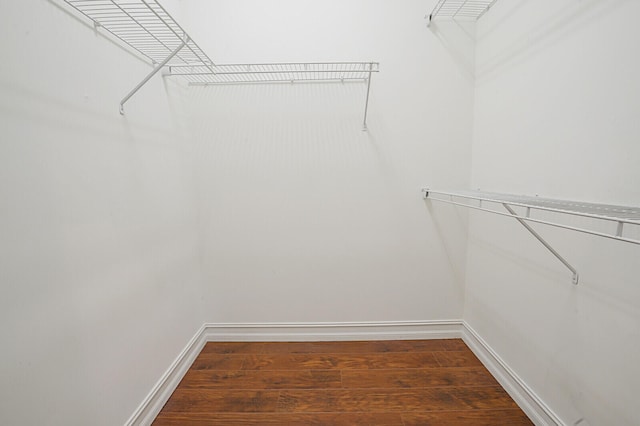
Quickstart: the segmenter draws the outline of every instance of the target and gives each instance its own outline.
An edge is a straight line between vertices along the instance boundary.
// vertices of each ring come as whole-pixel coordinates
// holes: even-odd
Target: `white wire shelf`
[[[94,25],[101,27],[126,44],[156,64],[161,63],[186,40],[185,46],[176,53],[167,64],[172,65],[198,65],[206,67],[214,64],[208,57],[159,3],[155,0],[63,0],[68,4],[93,21]]]
[[[274,63],[252,64],[215,64],[160,4],[157,0],[63,0],[92,21],[96,28],[102,28],[152,62],[154,69],[133,89],[120,101],[120,113],[124,115],[124,104],[148,81],[164,67],[169,66],[169,75],[184,77],[191,85],[258,84],[271,83],[361,81],[367,84],[366,98],[364,112],[364,130],[367,130],[367,116],[372,74],[379,72],[379,63],[375,62]]]
[[[221,64],[210,66],[197,66],[185,65],[169,66],[171,76],[181,76],[187,79],[190,85],[208,86],[223,85],[256,84],[291,83],[301,82],[305,83],[361,81],[367,84],[364,112],[363,130],[367,130],[367,120],[372,74],[379,72],[379,62],[308,62],[306,63],[273,63],[251,64]]]
[[[476,191],[446,191],[426,190],[431,194],[436,194],[460,198],[497,203],[505,203],[509,205],[579,216],[588,217],[596,219],[640,225],[640,208],[634,207],[589,203],[584,202],[552,199],[528,196],[523,196]]]
[[[497,0],[439,0],[432,11],[428,16],[430,22],[437,19],[477,20],[484,15],[495,2]]]
[[[427,189],[423,189],[424,197],[431,200],[515,218],[572,272],[574,285],[578,283],[578,271],[544,240],[527,222],[537,223],[630,243],[640,245],[640,239],[625,236],[625,225],[640,226],[640,207],[633,207],[592,203],[505,194],[477,191],[447,191]],[[616,226],[611,226],[611,232],[605,232],[591,228],[581,228],[546,219],[532,217],[532,211],[536,210],[563,215],[583,217],[612,223]],[[506,213],[490,206],[495,204],[499,204],[506,208]],[[478,202],[478,205],[470,204],[469,200]],[[524,212],[517,213],[515,209],[524,209]]]
[[[325,63],[274,63],[252,64],[219,64],[211,67],[179,65],[170,67],[170,74],[176,76],[184,76],[190,84],[201,85],[247,84],[258,83],[301,82],[357,81],[366,81],[371,77],[371,73],[379,73],[379,62],[327,62]]]

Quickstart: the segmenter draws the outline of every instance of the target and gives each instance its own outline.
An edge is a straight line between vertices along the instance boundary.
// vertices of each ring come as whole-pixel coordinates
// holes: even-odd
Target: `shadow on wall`
[[[162,79],[162,84],[164,91],[167,95],[168,101],[168,108],[171,116],[175,124],[180,130],[180,134],[184,135],[186,138],[190,139],[191,133],[189,125],[188,109],[187,102],[189,88],[188,83],[179,77],[163,76]],[[157,78],[161,78],[159,75]]]
[[[633,392],[622,398],[611,398],[611,392],[616,388],[637,389],[637,370],[634,366],[637,350],[638,332],[637,325],[640,321],[640,310],[637,303],[639,290],[632,277],[622,271],[632,260],[631,251],[624,254],[614,248],[619,242],[610,241],[602,244],[600,249],[593,252],[596,259],[592,265],[583,265],[582,283],[568,292],[566,298],[559,300],[553,310],[557,310],[551,337],[554,349],[550,363],[546,369],[545,382],[546,391],[568,399],[562,415],[576,425],[619,424],[637,424],[629,414],[629,408],[634,402]],[[607,279],[598,277],[593,265],[605,266]],[[609,370],[605,367],[608,363],[627,366],[627,368]],[[578,236],[574,245],[578,247],[581,240],[593,239],[588,236]],[[551,314],[551,310],[547,309],[545,314]],[[582,247],[593,245],[583,243]],[[556,292],[566,291],[560,288]]]
[[[474,229],[482,219],[481,226],[487,229],[491,226],[496,226],[494,222],[486,222],[492,219],[497,221],[505,220],[497,225],[503,234],[513,236],[526,242],[529,247],[535,251],[536,257],[532,258],[522,254],[521,250],[513,250],[514,247],[523,248],[515,244],[505,246],[494,239],[486,239],[476,232],[470,231],[468,240],[483,251],[499,258],[504,262],[515,266],[519,269],[537,277],[540,282],[546,281],[555,282],[561,285],[571,282],[571,275],[562,264],[557,261],[552,254],[520,225],[516,222],[502,217],[476,216]],[[547,234],[544,239],[549,239]],[[485,213],[478,213],[484,216]]]
[[[92,132],[96,137],[91,142],[98,140],[116,140],[124,134],[130,134],[134,130],[145,135],[144,143],[156,145],[165,144],[163,136],[170,132],[176,132],[171,123],[150,122],[137,119],[131,121],[127,118],[123,118],[117,112],[117,103],[113,102],[113,113],[101,111],[94,103],[90,107],[61,98],[35,91],[28,87],[12,82],[0,81],[0,88],[5,95],[0,100],[0,111],[8,118],[24,121],[30,123],[38,123],[54,131],[64,131],[73,134],[81,135],[87,132]]]
[[[116,46],[126,52],[132,57],[144,63],[151,65],[149,60],[143,58],[121,42],[117,41],[113,36],[107,34],[106,31],[101,31],[90,23],[90,19],[81,16],[80,13],[75,10],[70,6],[62,2],[62,0],[46,0],[46,1],[65,14],[76,21],[76,24],[82,25],[91,30],[96,37],[102,37],[114,46]]]
[[[549,268],[476,238],[469,239],[474,246],[470,259],[477,265],[492,265],[491,258],[500,258],[508,267],[496,275],[495,270],[487,271],[484,277],[471,277],[472,282],[481,278],[487,282],[482,287],[468,286],[467,306],[472,306],[472,316],[483,325],[482,333],[492,345],[501,342],[503,346],[494,347],[508,365],[520,374],[534,391],[549,401],[565,401],[552,407],[569,424],[635,424],[629,416],[629,408],[633,402],[634,391],[621,398],[609,397],[614,389],[637,389],[637,376],[634,358],[637,348],[640,311],[638,304],[640,289],[635,283],[635,274],[629,267],[637,257],[637,247],[627,246],[619,242],[567,231],[548,229],[544,234],[558,243],[562,252],[569,252],[573,258],[582,260],[576,264],[581,274],[581,282],[577,287],[570,284],[566,273],[555,266]],[[605,367],[612,364],[627,366],[623,369]],[[544,362],[544,369],[536,371],[538,362]],[[544,260],[548,255],[540,246],[540,254]],[[535,274],[535,279],[520,278]],[[523,243],[524,252],[530,252]],[[528,354],[524,358],[517,354]]]
[[[450,20],[446,21],[432,21],[429,27],[432,33],[437,37],[458,67],[462,75],[472,83],[475,79],[475,22],[460,22],[456,20]]]
[[[390,199],[400,203],[406,186],[398,166],[397,140],[390,140],[376,101],[374,88],[370,100],[369,131],[362,131],[366,83],[351,83],[228,85],[200,87],[194,86],[188,88],[188,114],[190,138],[201,178],[212,183],[202,190],[227,193],[229,185],[247,188],[261,186],[262,191],[289,203],[291,194],[304,193],[328,200],[342,199],[341,203],[374,203],[376,209],[393,210],[392,204],[378,206],[375,200]]]
[[[545,9],[545,16],[538,17],[536,27],[524,29],[520,37],[512,39],[498,52],[481,63],[476,63],[476,79],[478,85],[494,78],[508,67],[516,66],[552,46],[573,33],[614,11],[628,0],[585,0],[576,2],[559,10],[551,8]],[[492,33],[502,26],[506,25],[511,17],[519,13],[526,13],[527,0],[521,0],[517,2],[504,2],[512,7],[485,29],[477,32],[477,43],[481,46],[484,40],[491,37]],[[487,14],[483,19],[489,19],[491,15]]]
[[[319,164],[332,167],[358,167],[368,163],[380,163],[385,156],[375,138],[379,125],[373,99],[370,108],[369,132],[362,131],[366,85],[359,83],[339,83],[303,84],[227,85],[189,88],[191,127],[203,153],[214,156],[212,160],[253,172],[256,166],[273,168],[314,167]],[[207,139],[214,138],[217,143],[208,143]]]
[[[286,211],[292,221],[301,220],[318,209],[339,208],[351,203],[363,208],[376,209],[378,217],[394,210],[393,203],[378,204],[384,199],[401,200],[404,185],[394,162],[396,141],[390,141],[376,111],[375,98],[371,100],[369,132],[362,132],[362,123],[366,87],[365,83],[327,83],[323,84],[288,84],[193,86],[188,89],[188,120],[198,172],[207,185],[202,187],[202,196],[206,199],[204,217],[210,217],[208,207],[224,199],[239,206],[247,201],[239,193],[260,192],[244,207],[248,211],[258,205],[257,198],[265,202],[263,209],[276,209],[276,204],[289,206]],[[342,225],[342,218],[334,217]]]
[[[467,237],[468,221],[468,213],[462,211],[454,206],[448,205],[434,206],[430,200],[426,199],[424,201],[430,216],[433,220],[436,231],[441,244],[447,257],[451,272],[455,279],[459,290],[458,296],[462,299],[464,298],[464,288],[465,282]],[[443,230],[447,230],[445,235]]]

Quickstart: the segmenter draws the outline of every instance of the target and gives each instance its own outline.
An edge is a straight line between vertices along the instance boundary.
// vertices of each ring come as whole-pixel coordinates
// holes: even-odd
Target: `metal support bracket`
[[[368,129],[367,125],[368,107],[370,94],[371,82],[372,75],[373,69],[373,63],[369,63],[369,68],[367,82],[367,90],[365,103],[365,107],[363,125],[363,131],[367,131]]]
[[[545,240],[527,223],[517,215],[517,214],[507,203],[501,203],[504,207],[509,213],[512,216],[524,227],[554,255],[561,262],[571,271],[573,275],[572,280],[573,284],[577,285],[579,280],[579,275],[576,269],[562,256]]]
[[[120,103],[119,110],[121,115],[124,115],[124,104],[142,87],[170,61],[189,41],[189,37],[185,37],[185,38],[177,48],[169,54],[170,55],[166,58],[151,71],[143,80],[124,97]]]
[[[572,280],[573,284],[577,285],[579,281],[579,275],[576,269],[530,226],[526,221],[531,221],[548,225],[571,229],[583,232],[588,232],[584,230],[565,226],[535,219],[530,218],[530,208],[527,206],[526,216],[518,215],[508,203],[494,200],[486,200],[502,204],[508,213],[504,213],[500,211],[482,207],[483,198],[477,197],[473,198],[480,202],[480,206],[475,206],[454,201],[451,199],[447,200],[437,197],[436,198],[430,197],[430,189],[426,188],[422,190],[424,200],[428,199],[453,205],[496,214],[508,217],[513,217],[539,241],[561,262],[573,273]],[[439,191],[433,191],[434,194],[444,195],[448,195],[452,198],[456,194]],[[618,233],[621,234],[621,226],[618,226]],[[607,236],[601,234],[596,235]]]

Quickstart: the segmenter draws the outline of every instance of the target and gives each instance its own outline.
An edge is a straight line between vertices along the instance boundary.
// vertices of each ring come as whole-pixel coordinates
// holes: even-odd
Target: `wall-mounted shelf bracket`
[[[530,226],[528,222],[538,223],[630,243],[640,245],[640,240],[624,236],[624,225],[628,224],[637,228],[640,227],[640,208],[624,206],[609,205],[562,200],[475,191],[446,191],[423,189],[424,198],[431,200],[515,218],[559,260],[572,272],[572,280],[574,284],[578,284],[579,277],[576,269]],[[532,211],[536,210],[563,215],[577,216],[615,224],[615,230],[609,233],[593,229],[576,227],[549,220],[544,220],[532,217]],[[500,204],[506,209],[507,213],[486,207],[486,203],[491,204]],[[454,199],[459,199],[477,201],[478,205],[458,201]],[[524,209],[524,214],[519,214],[513,207]]]
[[[539,234],[524,220],[518,216],[518,215],[507,203],[501,203],[507,211],[545,247],[562,263],[572,272],[572,280],[573,284],[577,285],[579,280],[579,275],[575,267],[574,267],[561,255]]]
[[[166,66],[169,61],[187,44],[189,40],[187,36],[183,41],[174,51],[170,53],[168,57],[159,64],[154,64],[155,68],[135,87],[124,97],[120,103],[119,110],[121,115],[124,115],[124,104],[142,87],[157,73]]]
[[[370,93],[371,83],[373,68],[374,63],[369,63],[368,71],[367,84],[367,88],[365,104],[364,116],[363,123],[363,131],[367,131],[368,130],[367,123],[368,109]]]

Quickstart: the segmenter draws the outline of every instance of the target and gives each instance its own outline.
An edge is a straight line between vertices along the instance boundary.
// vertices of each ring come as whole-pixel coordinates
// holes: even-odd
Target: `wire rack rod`
[[[190,84],[201,85],[247,84],[254,83],[286,82],[353,81],[368,81],[371,74],[379,72],[379,62],[336,62],[310,63],[273,63],[251,64],[221,64],[210,67],[194,66],[170,66],[170,74],[185,77]]]
[[[497,0],[439,0],[429,15],[429,22],[436,19],[448,19],[471,20],[476,20],[483,16],[495,2]]]
[[[534,209],[592,218],[596,219],[640,225],[640,208],[635,207],[590,203],[578,201],[561,200],[528,196],[524,196],[477,191],[450,191],[428,190],[429,193],[496,203],[506,203],[510,205]]]

